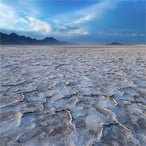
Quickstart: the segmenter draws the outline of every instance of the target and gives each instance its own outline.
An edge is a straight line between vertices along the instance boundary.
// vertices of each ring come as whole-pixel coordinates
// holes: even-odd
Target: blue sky
[[[146,0],[0,0],[0,23],[1,31],[6,32],[14,32],[25,35],[31,36],[37,38],[42,38],[48,36],[52,36],[60,40],[65,41],[77,43],[90,44],[103,44],[113,42],[118,42],[132,44],[144,44],[146,39]]]

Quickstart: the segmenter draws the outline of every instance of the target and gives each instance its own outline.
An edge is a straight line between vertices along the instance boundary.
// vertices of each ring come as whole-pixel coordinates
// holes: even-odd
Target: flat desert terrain
[[[1,46],[0,59],[0,117],[0,146],[145,146],[146,144],[146,46],[131,46],[124,46],[119,46],[36,46]]]

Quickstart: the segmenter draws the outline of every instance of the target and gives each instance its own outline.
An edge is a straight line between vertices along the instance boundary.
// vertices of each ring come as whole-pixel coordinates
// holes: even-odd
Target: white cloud
[[[79,29],[70,31],[69,30],[66,34],[69,36],[82,35],[88,35],[90,33],[88,31],[81,28]]]
[[[143,33],[127,33],[124,35],[134,37],[142,37],[146,35]]]
[[[117,37],[143,37],[146,35],[143,33],[129,32],[128,33],[124,32],[99,32],[95,34],[100,35],[108,36]]]
[[[23,18],[19,17],[13,8],[9,6],[2,3],[0,3],[0,27],[3,28],[11,29],[15,28],[15,25],[19,23],[24,23],[27,21]]]
[[[78,24],[85,23],[92,20],[97,20],[103,16],[108,10],[114,7],[117,3],[118,2],[114,0],[110,1],[112,0],[102,0],[102,1],[92,6],[81,10],[76,13],[76,15],[80,15],[82,17],[72,22],[75,24]]]
[[[70,31],[69,34],[72,35],[88,35],[89,33],[89,32],[81,28],[79,29]]]
[[[53,20],[54,24],[55,30],[53,30],[53,34],[60,35],[65,35],[70,37],[75,36],[80,36],[89,35],[90,33],[90,21],[96,21],[102,17],[109,10],[115,7],[117,3],[117,0],[103,0],[93,5],[74,11],[68,13],[62,14],[57,15],[55,19]],[[67,26],[78,28],[79,29],[66,29],[66,25]],[[63,34],[62,32],[63,29]]]
[[[71,12],[66,14],[62,14],[58,15],[59,16],[55,19],[62,21],[63,19],[64,23],[72,25],[80,25],[85,24],[93,20],[97,20],[101,18],[107,11],[115,7],[119,1],[117,0],[103,0],[95,4],[79,10]]]
[[[15,7],[15,9],[19,10],[20,12],[27,16],[28,16],[29,13],[29,17],[31,14],[31,16],[35,16],[40,14],[39,10],[36,4],[36,0],[17,0],[18,3]]]
[[[18,31],[25,31],[38,32],[43,34],[48,33],[50,33],[52,29],[50,24],[49,23],[38,19],[34,17],[32,17],[27,14],[27,16],[23,16],[23,14],[19,13],[19,10],[14,7],[1,2],[0,3],[0,28],[5,29],[9,29],[15,31],[15,30]]]
[[[73,20],[73,24],[81,24],[91,20],[92,19],[92,15],[85,15],[87,16],[83,16],[83,17],[78,19],[74,21]]]
[[[19,0],[17,1],[18,5],[14,6],[14,5],[11,6],[4,3],[0,2],[0,18],[1,18],[0,22],[0,26],[1,28],[12,29],[16,29],[21,31],[25,31],[38,32],[44,34],[56,34],[63,33],[58,30],[64,29],[65,30],[63,34],[64,35],[70,35],[68,36],[75,35],[88,35],[89,33],[88,26],[85,24],[93,20],[96,20],[100,18],[110,9],[117,3],[117,0],[103,0],[99,2],[98,3],[83,9],[79,10],[66,14],[62,14],[60,18],[56,18],[58,23],[54,23],[54,26],[52,27],[49,22],[43,21],[45,20],[38,19],[36,14],[39,14],[39,10],[36,9],[35,4],[35,0],[31,0],[31,2],[26,1],[23,2]],[[71,29],[61,28],[62,26],[61,24],[70,26],[72,28]],[[73,30],[74,26],[78,28]],[[25,7],[21,10],[20,7]],[[53,28],[58,27],[57,30]]]
[[[50,24],[46,22],[33,17],[28,17],[28,24],[29,22],[28,30],[31,31],[36,32],[40,32],[45,34],[50,33],[52,29]]]
[[[62,27],[61,23],[62,24],[74,27],[78,27],[80,29],[72,30],[66,30],[66,32],[63,32],[67,35],[88,35],[90,31],[90,21],[96,21],[103,17],[110,9],[115,8],[115,7],[119,1],[117,0],[103,0],[95,4],[82,9],[78,10],[68,13],[63,14],[59,14],[54,21],[54,23],[58,28]],[[58,33],[60,33],[59,31]]]

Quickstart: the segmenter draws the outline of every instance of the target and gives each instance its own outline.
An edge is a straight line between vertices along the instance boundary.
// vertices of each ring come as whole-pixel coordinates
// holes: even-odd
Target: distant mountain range
[[[15,33],[7,34],[0,32],[0,44],[5,45],[64,45],[69,43],[59,41],[52,37],[47,37],[43,39],[39,40],[31,38],[32,37],[21,36]]]
[[[72,43],[63,42],[59,41],[52,37],[47,37],[43,39],[40,40],[33,38],[22,35],[22,36],[15,33],[12,33],[8,34],[0,32],[0,44],[3,45],[69,45],[69,44],[71,45]],[[106,45],[124,45],[118,42],[113,42],[109,44]]]

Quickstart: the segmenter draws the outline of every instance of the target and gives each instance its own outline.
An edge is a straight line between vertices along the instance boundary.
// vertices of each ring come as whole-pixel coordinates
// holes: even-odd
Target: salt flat
[[[145,146],[146,142],[146,57],[146,46],[60,46],[1,46],[0,69],[0,95],[0,146]]]

